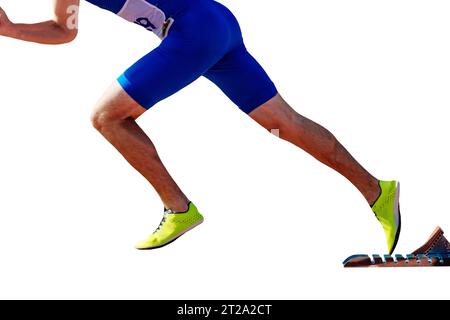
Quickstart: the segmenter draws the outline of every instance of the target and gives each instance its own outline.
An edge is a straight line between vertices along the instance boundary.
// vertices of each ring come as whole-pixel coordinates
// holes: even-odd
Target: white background
[[[80,35],[74,43],[58,47],[41,46],[0,37],[0,119],[0,298],[36,298],[241,299],[360,298],[450,298],[448,268],[344,270],[341,261],[353,253],[386,253],[383,231],[362,197],[347,181],[300,150],[268,134],[239,111],[212,84],[203,79],[151,109],[138,121],[153,139],[169,170],[205,216],[205,224],[166,248],[151,252],[134,251],[133,244],[150,234],[162,218],[162,204],[153,190],[92,127],[89,120],[91,109],[105,88],[127,67],[158,44],[157,37],[83,1],[80,16]],[[402,183],[403,232],[397,252],[407,254],[422,244],[438,224],[450,231],[448,188],[450,80],[450,5],[448,1],[381,0],[259,1],[224,1],[240,20],[247,46],[275,81],[282,95],[301,113],[328,127],[371,172],[381,179],[399,179]],[[5,0],[0,2],[13,21],[34,22],[51,17],[51,0]]]

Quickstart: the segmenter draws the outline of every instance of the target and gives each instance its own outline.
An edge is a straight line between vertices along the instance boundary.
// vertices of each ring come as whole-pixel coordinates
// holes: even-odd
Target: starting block
[[[450,242],[444,237],[444,232],[439,226],[433,233],[427,242],[421,247],[410,254],[404,255],[397,254],[395,255],[380,255],[376,254],[372,255],[355,255],[351,256],[344,261],[343,264],[345,268],[358,268],[381,267],[446,267],[450,266]]]

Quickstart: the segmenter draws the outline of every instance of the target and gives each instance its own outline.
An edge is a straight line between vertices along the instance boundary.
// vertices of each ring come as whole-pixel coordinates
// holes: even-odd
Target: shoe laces
[[[165,207],[164,211],[164,215],[162,220],[157,228],[154,232],[155,233],[157,233],[162,227],[166,221],[169,214],[173,214],[174,212],[170,209],[166,209]]]

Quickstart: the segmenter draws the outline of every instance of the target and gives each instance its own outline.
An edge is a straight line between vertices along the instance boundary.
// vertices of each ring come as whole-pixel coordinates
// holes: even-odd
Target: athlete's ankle
[[[178,213],[184,213],[188,211],[189,209],[189,205],[190,201],[186,199],[186,200],[181,201],[168,204],[165,204],[165,209],[169,209],[173,212]]]
[[[382,191],[379,182],[379,180],[376,180],[364,195],[368,203],[372,208],[374,205],[380,197]]]

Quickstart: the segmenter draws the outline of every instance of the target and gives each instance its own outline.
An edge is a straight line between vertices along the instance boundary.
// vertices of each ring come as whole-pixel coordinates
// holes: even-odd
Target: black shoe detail
[[[390,253],[388,254],[392,254],[394,252],[396,247],[399,240],[400,235],[401,231],[401,221],[400,204],[398,209],[399,219],[399,225],[397,230],[395,239],[393,247]]]

